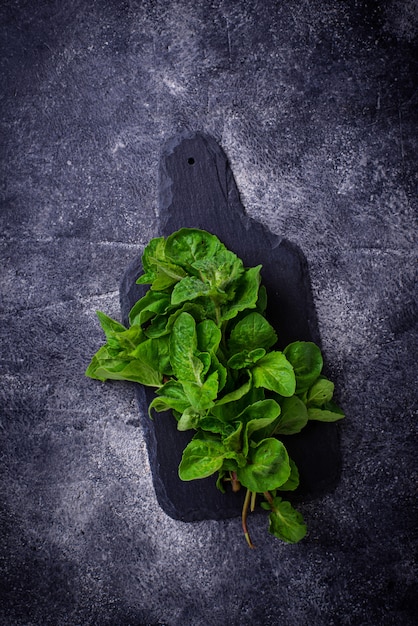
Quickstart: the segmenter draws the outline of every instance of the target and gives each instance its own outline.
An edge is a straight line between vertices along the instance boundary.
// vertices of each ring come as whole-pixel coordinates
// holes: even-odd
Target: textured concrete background
[[[0,7],[1,55],[2,220],[1,389],[1,624],[6,626],[167,624],[171,626],[312,625],[411,625],[417,608],[416,450],[415,379],[416,320],[417,62],[418,9],[415,0],[376,2],[325,0],[320,3],[295,1],[77,0],[5,0]],[[161,147],[169,137],[185,129],[211,133],[227,152],[247,213],[300,246],[308,260],[325,356],[347,418],[340,428],[344,472],[336,492],[300,507],[310,528],[305,541],[289,547],[268,536],[263,514],[249,520],[257,549],[250,552],[242,538],[239,519],[188,524],[167,518],[156,502],[132,387],[127,384],[100,384],[84,378],[84,368],[103,339],[93,312],[98,308],[119,317],[119,281],[126,267],[158,229],[157,168]]]

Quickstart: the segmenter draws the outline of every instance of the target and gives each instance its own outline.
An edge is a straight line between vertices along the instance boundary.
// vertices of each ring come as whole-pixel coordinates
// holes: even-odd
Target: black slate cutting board
[[[268,294],[267,318],[275,328],[279,339],[279,349],[296,340],[310,340],[320,345],[320,341],[306,261],[297,247],[248,217],[244,212],[230,166],[223,151],[212,137],[201,133],[183,133],[168,142],[161,156],[159,186],[160,232],[154,234],[166,236],[183,227],[194,227],[206,230],[218,236],[223,243],[243,260],[245,266],[263,265],[261,275]],[[172,518],[187,521],[227,518],[240,515],[245,492],[222,494],[215,486],[216,476],[189,482],[180,481],[177,472],[183,450],[194,433],[177,431],[175,419],[170,413],[160,413],[152,420],[148,417],[147,408],[154,396],[153,390],[136,384],[136,390],[156,494],[161,507]],[[285,492],[285,498],[294,501],[312,499],[332,490],[337,484],[340,472],[340,456],[337,424],[310,422],[300,434],[282,438],[300,473],[300,486],[296,492]],[[140,257],[130,265],[122,280],[120,293],[123,322],[127,325],[130,308],[148,288],[134,284],[142,270]]]

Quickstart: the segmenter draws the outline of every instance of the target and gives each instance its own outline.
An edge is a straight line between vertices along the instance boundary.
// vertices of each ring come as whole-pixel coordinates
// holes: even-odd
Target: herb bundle
[[[279,436],[299,433],[310,420],[335,421],[345,416],[332,400],[335,385],[322,375],[323,359],[319,348],[312,342],[296,341],[282,351],[276,350],[277,334],[265,317],[267,293],[260,279],[261,265],[249,268],[214,235],[202,230],[184,228],[168,236],[151,239],[142,256],[143,274],[136,283],[151,286],[130,310],[128,328],[101,312],[97,313],[107,341],[94,355],[86,372],[86,376],[103,381],[108,379],[132,381],[155,388],[156,395],[149,407],[149,414],[171,410],[180,431],[193,430],[195,434],[184,450],[178,473],[183,481],[205,478],[217,473],[217,487],[224,493],[229,482],[233,491],[246,488],[242,514],[242,526],[248,544],[253,547],[247,527],[247,512],[254,510],[257,496],[262,496],[261,507],[269,511],[269,532],[285,542],[296,543],[306,535],[306,526],[301,515],[283,497],[283,492],[295,490],[299,483],[299,473]]]

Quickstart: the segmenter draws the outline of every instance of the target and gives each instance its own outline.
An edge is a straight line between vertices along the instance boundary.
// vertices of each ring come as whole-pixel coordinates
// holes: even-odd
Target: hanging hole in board
[[[188,160],[188,164],[190,165],[194,165],[195,163],[195,159],[193,157],[189,157]]]

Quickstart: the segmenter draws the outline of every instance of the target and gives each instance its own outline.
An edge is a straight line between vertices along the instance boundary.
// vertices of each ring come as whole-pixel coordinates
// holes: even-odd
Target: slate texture
[[[413,625],[417,613],[416,310],[417,86],[417,4],[412,0],[299,2],[147,0],[3,1],[0,8],[1,67],[1,337],[0,624],[7,626],[74,625],[264,626]],[[127,266],[159,230],[158,165],[163,143],[179,132],[199,130],[218,140],[230,161],[242,202],[249,216],[299,247],[307,259],[325,359],[347,417],[341,425],[342,475],[336,490],[301,506],[310,534],[298,546],[286,546],[268,535],[263,515],[249,519],[256,550],[250,551],[242,538],[239,519],[189,523],[173,520],[162,511],[155,496],[134,390],[130,384],[102,384],[83,378],[84,368],[103,339],[93,311],[99,309],[120,319],[119,283]]]

